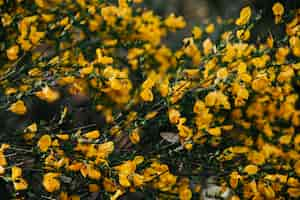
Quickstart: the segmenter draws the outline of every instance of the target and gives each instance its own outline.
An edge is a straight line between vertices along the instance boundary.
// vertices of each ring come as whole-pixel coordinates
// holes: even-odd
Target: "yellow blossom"
[[[215,25],[211,23],[212,24],[208,24],[205,29],[205,31],[209,34],[213,33],[215,30]]]
[[[253,175],[257,173],[258,171],[258,167],[255,165],[248,165],[244,168],[244,172],[245,172],[249,175]]]
[[[43,183],[42,181],[43,187],[44,187],[46,191],[50,192],[54,192],[60,189],[60,182],[57,178],[61,175],[58,173],[49,172],[49,173],[44,174],[43,179]]]
[[[19,46],[18,45],[14,45],[12,46],[8,49],[6,51],[7,56],[9,60],[16,60],[18,57],[19,50]]]
[[[275,22],[276,24],[280,22],[281,20],[281,16],[282,16],[284,12],[284,8],[282,4],[279,2],[278,2],[274,4],[272,8],[273,13],[275,17]]]
[[[117,188],[116,183],[113,183],[115,182],[105,177],[103,181],[103,184],[104,190],[111,193],[116,191]]]
[[[251,10],[250,6],[248,6],[246,7],[241,10],[239,18],[237,19],[235,23],[237,24],[235,25],[239,25],[239,26],[247,24],[249,22],[251,15]]]
[[[196,39],[200,39],[202,35],[202,31],[200,27],[196,26],[194,28],[193,26],[192,34],[193,32],[193,37]]]
[[[241,40],[245,41],[249,40],[250,36],[250,31],[248,29],[244,30],[245,29],[241,29],[237,31],[236,34],[237,38]]]
[[[288,187],[287,192],[290,196],[291,197],[295,198],[299,198],[300,196],[300,189],[298,188],[289,188]]]
[[[186,26],[186,22],[184,21],[183,17],[177,17],[173,14],[169,15],[165,21],[165,25],[170,28],[175,29],[181,29],[185,27]]]
[[[68,140],[70,138],[68,134],[57,134],[56,137],[62,140]]]
[[[39,43],[39,42],[45,35],[45,33],[43,32],[38,32],[36,27],[35,26],[31,26],[29,37],[29,38],[32,43],[33,44],[35,45]]]
[[[294,165],[294,167],[296,174],[300,175],[300,161],[297,161]]]
[[[18,100],[18,101],[12,104],[9,108],[10,111],[19,115],[22,115],[26,114],[27,110],[27,109],[24,102],[22,100]]]
[[[138,129],[134,129],[130,134],[129,136],[130,140],[133,144],[135,144],[139,143],[140,139],[139,129],[138,131]]]
[[[18,167],[14,166],[13,166],[11,170],[12,170],[12,174],[11,177],[13,181],[14,181],[22,176],[22,169]]]
[[[89,139],[96,139],[100,137],[100,132],[97,130],[93,130],[95,131],[91,131],[89,132],[84,134],[84,138],[85,137]]]
[[[101,174],[99,170],[95,169],[93,166],[89,165],[87,167],[87,173],[88,177],[95,180],[99,180],[101,178]]]
[[[145,88],[147,89],[143,89],[140,94],[140,96],[143,101],[153,101],[154,97],[153,98],[153,94],[151,90],[152,89]]]
[[[26,180],[22,178],[20,178],[16,179],[13,183],[14,187],[16,191],[22,190],[26,190],[28,188],[28,184]]]
[[[51,145],[51,136],[49,135],[43,135],[39,140],[37,144],[41,152],[46,152]]]
[[[215,136],[221,136],[221,131],[220,127],[217,127],[213,128],[209,128],[207,131],[210,135]]]
[[[177,110],[172,108],[170,109],[169,109],[168,113],[169,121],[173,124],[177,124],[179,122],[180,116],[180,112]]]
[[[237,173],[239,172],[233,171],[230,175],[230,184],[231,188],[235,189],[238,185],[238,183],[241,178],[241,176]]]
[[[4,154],[2,153],[4,152],[0,152],[0,166],[2,166],[2,167],[7,165],[7,161]]]
[[[187,187],[180,187],[179,192],[179,199],[182,200],[188,200],[192,199],[192,191]]]
[[[51,103],[54,102],[60,98],[60,96],[59,92],[56,91],[52,89],[48,86],[47,86],[43,88],[42,89],[42,90],[35,93],[36,96],[40,98],[40,99],[49,102],[47,103]]]

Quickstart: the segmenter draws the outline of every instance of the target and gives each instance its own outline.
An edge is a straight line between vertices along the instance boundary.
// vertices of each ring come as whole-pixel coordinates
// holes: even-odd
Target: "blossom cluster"
[[[286,13],[282,3],[275,3],[270,11],[274,16],[274,24],[282,27],[283,37],[276,37],[270,33],[268,37],[255,40],[251,33],[260,17],[254,17],[250,6],[243,8],[237,19],[222,20],[203,26],[194,26],[189,37],[184,38],[180,47],[175,50],[163,42],[168,34],[187,27],[184,18],[173,14],[163,18],[140,6],[141,0],[120,0],[115,2],[96,0],[60,0],[0,1],[1,35],[0,48],[0,107],[2,111],[25,119],[32,112],[27,99],[35,98],[51,106],[67,96],[86,97],[92,102],[89,108],[97,113],[98,118],[105,117],[100,127],[90,124],[78,126],[72,118],[75,110],[62,103],[59,113],[50,120],[30,120],[24,129],[13,132],[0,131],[4,136],[0,136],[0,178],[5,180],[10,187],[15,199],[90,199],[93,194],[105,199],[113,200],[130,193],[142,193],[145,198],[176,199],[185,200],[200,199],[203,181],[210,172],[217,176],[216,184],[221,186],[220,194],[229,188],[232,192],[230,200],[249,199],[300,199],[300,104],[299,100],[300,82],[300,9]],[[222,27],[225,31],[216,39],[212,36],[217,26]]]

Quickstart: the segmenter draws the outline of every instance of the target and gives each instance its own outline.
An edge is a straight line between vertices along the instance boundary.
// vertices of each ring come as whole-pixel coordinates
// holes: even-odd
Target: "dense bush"
[[[252,39],[251,34],[261,16],[253,16],[249,6],[242,9],[238,18],[234,20],[219,20],[204,27],[195,26],[189,37],[184,39],[180,48],[172,49],[162,42],[169,34],[185,27],[186,23],[183,18],[172,14],[163,19],[151,11],[139,7],[140,0],[112,2],[99,0],[64,0],[0,1],[0,67],[1,144],[0,153],[0,176],[7,183],[2,185],[18,199],[96,199],[119,199],[134,194],[130,199],[200,199],[202,182],[209,176],[216,176],[216,184],[221,185],[221,191],[232,190],[231,199],[300,199],[300,104],[299,100],[300,74],[300,9],[286,12],[282,4],[276,3],[272,8],[275,23],[279,30],[277,36],[270,33],[267,38]],[[225,31],[216,39],[210,39],[216,27]]]

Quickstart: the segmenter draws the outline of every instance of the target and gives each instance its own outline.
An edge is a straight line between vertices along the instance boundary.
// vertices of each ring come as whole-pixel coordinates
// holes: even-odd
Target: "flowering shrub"
[[[132,192],[142,192],[144,199],[196,199],[200,197],[202,180],[212,173],[224,192],[229,187],[232,191],[231,200],[246,199],[300,199],[300,112],[299,108],[300,38],[300,9],[285,13],[283,4],[275,3],[272,9],[275,23],[284,28],[285,35],[281,38],[270,35],[255,42],[249,42],[252,30],[260,16],[252,16],[251,7],[242,8],[239,18],[206,25],[205,30],[195,25],[190,37],[184,39],[180,49],[171,49],[161,41],[169,34],[186,26],[184,19],[173,14],[163,19],[152,12],[139,7],[140,0],[120,0],[116,3],[98,0],[66,0],[0,1],[1,25],[0,59],[1,109],[7,115],[12,113],[24,120],[32,111],[28,100],[36,99],[50,106],[67,97],[88,98],[91,103],[88,108],[96,112],[96,118],[105,118],[99,126],[92,123],[81,126],[73,119],[75,110],[63,101],[59,105],[59,111],[48,120],[30,119],[26,127],[13,132],[1,131],[0,166],[0,176],[10,186],[15,199],[89,199],[94,193],[102,199],[115,199]],[[217,40],[210,39],[216,25],[225,30]]]

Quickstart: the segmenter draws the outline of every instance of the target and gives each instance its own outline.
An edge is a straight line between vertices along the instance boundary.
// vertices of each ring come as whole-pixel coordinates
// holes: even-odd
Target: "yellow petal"
[[[27,110],[27,109],[23,101],[22,100],[18,100],[18,101],[14,103],[10,106],[9,110],[14,113],[19,115],[23,115],[26,114]]]
[[[35,95],[42,100],[47,101],[49,103],[51,103],[59,99],[60,97],[60,96],[59,92],[56,91],[47,86],[45,87],[40,91],[36,92]]]
[[[28,184],[26,180],[22,178],[19,178],[17,179],[13,182],[15,190],[19,191],[20,190],[26,190],[28,188]]]
[[[89,139],[96,139],[100,137],[100,132],[97,130],[93,130],[95,131],[91,131],[85,134],[84,133],[84,137],[88,138]]]
[[[21,177],[22,175],[22,169],[18,167],[14,166],[13,166],[11,170],[12,170],[12,175],[11,176],[12,180],[16,180],[16,179]]]
[[[255,165],[248,165],[244,168],[244,172],[250,175],[256,174],[258,170],[258,167]]]
[[[61,175],[58,173],[54,173],[50,172],[46,174],[43,177],[43,183],[42,183],[47,192],[52,192],[56,191],[60,189],[60,184],[59,180],[56,179],[56,178]]]
[[[50,135],[44,135],[39,139],[38,144],[37,144],[40,149],[41,152],[46,152],[51,145],[51,140],[52,142]]]

